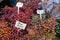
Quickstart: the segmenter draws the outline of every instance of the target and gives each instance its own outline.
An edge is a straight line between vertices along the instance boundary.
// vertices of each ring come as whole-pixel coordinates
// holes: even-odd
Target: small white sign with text
[[[25,29],[27,24],[17,21],[16,22],[15,27],[19,28],[24,30]]]
[[[18,7],[18,11],[17,11],[19,15],[19,8],[23,6],[23,3],[21,2],[17,2],[16,6]]]
[[[17,2],[16,6],[18,7],[22,7],[23,5],[23,3],[21,2]]]
[[[44,14],[44,10],[37,10],[37,14]]]

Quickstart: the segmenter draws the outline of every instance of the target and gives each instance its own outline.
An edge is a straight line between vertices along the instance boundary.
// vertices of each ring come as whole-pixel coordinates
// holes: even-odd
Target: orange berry
[[[50,30],[47,31],[50,32]]]

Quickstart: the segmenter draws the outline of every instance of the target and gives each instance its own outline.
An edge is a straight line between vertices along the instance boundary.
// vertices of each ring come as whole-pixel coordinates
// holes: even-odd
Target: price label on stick
[[[23,6],[23,3],[21,2],[17,2],[16,6],[18,7],[18,15],[19,13],[19,8]]]
[[[44,14],[45,13],[44,10],[37,10],[37,14]]]
[[[40,20],[42,20],[42,14],[46,13],[43,11],[45,10],[37,10],[37,14],[41,15],[40,16]]]
[[[27,24],[17,21],[16,22],[15,27],[17,27],[19,29],[23,29],[24,30],[25,29]]]
[[[16,6],[18,7],[22,7],[23,5],[23,3],[21,2],[17,2]]]

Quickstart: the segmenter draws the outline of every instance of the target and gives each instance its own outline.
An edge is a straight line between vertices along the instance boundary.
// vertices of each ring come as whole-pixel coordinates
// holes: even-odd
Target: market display
[[[47,1],[43,0],[45,1],[41,0],[32,0],[34,1],[30,0],[19,0],[17,1],[13,0],[15,1],[9,0],[11,4],[11,6],[5,5],[4,7],[0,8],[0,40],[60,40],[60,21],[59,23],[60,19],[58,22],[58,20],[60,17],[58,16],[59,17],[55,17],[56,14],[54,14],[54,9],[56,9],[57,14],[60,14],[60,10],[59,7],[60,9],[60,5],[59,3],[57,7],[54,3],[52,3],[54,1],[51,2],[52,1],[48,1],[46,0]],[[19,4],[16,6],[15,7],[16,4],[16,2],[20,2],[24,5],[22,7],[21,4]],[[50,2],[52,4],[54,4],[52,6],[49,4],[47,3]],[[18,5],[20,5],[19,7],[19,11],[18,9]],[[43,12],[40,11],[43,10]],[[11,1],[12,1],[13,2],[11,3]],[[15,2],[15,5],[14,3],[12,3]],[[39,10],[38,12],[36,11]],[[26,24],[25,26],[23,25]],[[42,16],[42,20],[41,18]],[[43,6],[45,7],[42,7]],[[50,9],[51,8],[53,9]],[[23,28],[24,27],[26,28]]]

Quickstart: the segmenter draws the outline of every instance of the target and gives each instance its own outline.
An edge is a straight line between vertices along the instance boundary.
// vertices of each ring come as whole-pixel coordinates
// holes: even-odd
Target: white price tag
[[[17,2],[16,6],[18,7],[22,7],[23,5],[23,3],[21,2]]]
[[[46,13],[43,11],[45,10],[37,10],[37,14],[41,15],[40,16],[40,20],[42,20],[42,14]]]
[[[27,24],[17,21],[16,22],[15,27],[19,28],[24,30],[25,29]]]
[[[46,0],[41,0],[43,2]]]
[[[19,14],[19,8],[23,6],[23,3],[21,2],[17,2],[16,7],[17,5],[18,9],[17,13]]]
[[[44,10],[37,10],[37,14],[44,14],[45,13]]]

